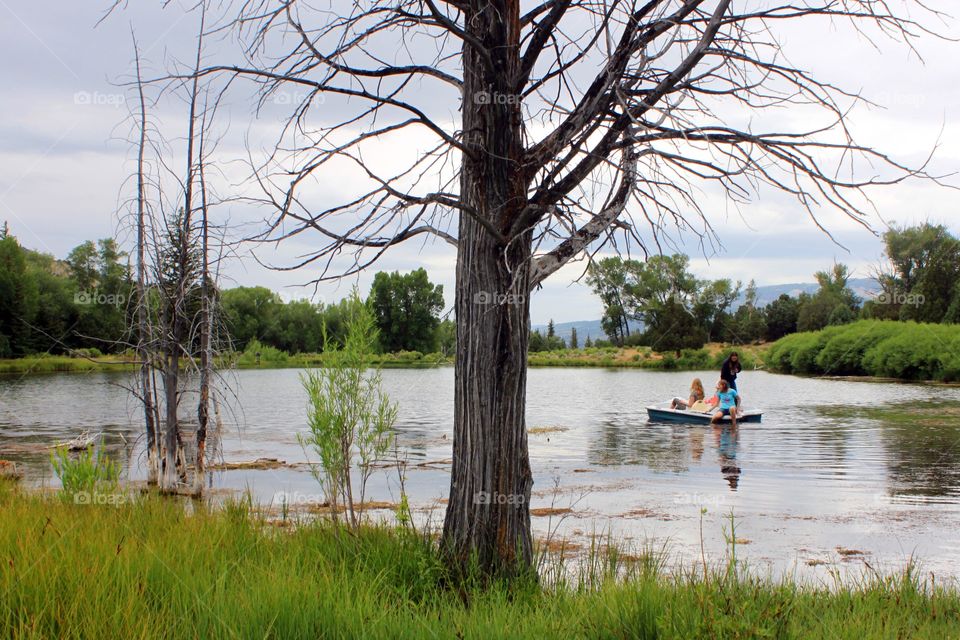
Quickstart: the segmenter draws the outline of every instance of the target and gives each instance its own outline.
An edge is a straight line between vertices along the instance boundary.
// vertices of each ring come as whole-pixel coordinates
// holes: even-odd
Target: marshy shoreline
[[[858,581],[815,587],[757,577],[732,554],[725,562],[666,572],[655,553],[630,554],[615,546],[598,544],[578,570],[565,571],[557,554],[540,555],[540,579],[530,575],[508,582],[447,574],[434,536],[402,526],[368,525],[353,534],[320,518],[284,527],[269,519],[247,499],[227,500],[218,510],[146,493],[105,504],[79,504],[65,496],[31,492],[0,478],[0,548],[5,556],[0,572],[0,636],[18,638],[75,637],[192,638],[196,637],[479,638],[495,637],[600,638],[778,637],[783,638],[887,637],[948,638],[960,633],[960,591],[910,566],[889,576],[866,571]]]

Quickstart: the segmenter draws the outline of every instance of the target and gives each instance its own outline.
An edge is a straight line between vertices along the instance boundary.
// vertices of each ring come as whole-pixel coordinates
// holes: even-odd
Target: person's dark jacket
[[[721,379],[725,380],[733,386],[735,383],[737,375],[742,369],[740,362],[732,362],[729,357],[722,363],[721,375]]]

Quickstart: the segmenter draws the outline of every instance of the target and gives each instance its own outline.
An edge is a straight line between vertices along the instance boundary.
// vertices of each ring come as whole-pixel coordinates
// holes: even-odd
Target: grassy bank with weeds
[[[738,351],[745,368],[752,368],[763,361],[764,346],[751,345],[734,347],[719,343],[712,343],[701,349],[683,349],[679,356],[673,352],[658,353],[647,347],[627,348],[597,347],[529,353],[529,365],[533,367],[594,367],[639,368],[655,370],[700,370],[718,367],[730,352]],[[132,356],[98,356],[93,358],[48,355],[0,361],[0,374],[13,374],[131,370],[137,368]],[[223,355],[217,363],[223,368],[253,369],[292,368],[310,368],[324,366],[325,354],[291,354],[269,347],[262,346],[257,349]],[[414,351],[402,351],[395,353],[377,354],[371,361],[371,365],[386,368],[426,368],[453,364],[453,357],[438,353],[425,354]]]
[[[960,324],[931,324],[895,321],[862,320],[851,324],[829,327],[819,331],[798,333],[786,336],[769,347],[765,360],[771,370],[786,373],[846,376],[870,376],[915,381],[960,382]]]
[[[596,347],[539,352],[530,353],[529,358],[529,366],[598,367],[617,367],[680,371],[685,370],[719,369],[722,363],[730,353],[736,351],[740,356],[744,369],[750,369],[762,362],[762,355],[765,349],[764,345],[745,345],[736,347],[721,343],[711,343],[700,349],[682,349],[679,355],[674,352],[657,352],[649,347]]]
[[[24,493],[10,483],[0,480],[0,637],[25,638],[495,638],[942,638],[960,635],[960,595],[921,580],[911,572],[896,577],[864,579],[860,584],[821,590],[751,578],[732,564],[701,574],[666,575],[656,570],[657,564],[611,553],[597,553],[586,569],[548,588],[528,579],[482,586],[477,580],[449,581],[431,537],[384,527],[365,527],[355,536],[321,522],[284,526],[268,523],[241,501],[211,512],[199,505],[149,496],[113,501],[111,505],[82,505],[57,497]]]
[[[93,358],[46,355],[39,355],[15,359],[0,359],[0,374],[20,374],[70,372],[113,371],[134,370],[136,366],[132,359],[124,356],[100,356]]]

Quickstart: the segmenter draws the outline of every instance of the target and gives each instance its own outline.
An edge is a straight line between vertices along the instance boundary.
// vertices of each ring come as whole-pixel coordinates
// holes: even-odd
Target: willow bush
[[[851,324],[829,327],[821,331],[797,333],[784,337],[772,345],[766,355],[767,366],[772,370],[784,373],[824,375],[863,375],[911,380],[930,380],[948,382],[960,381],[960,325],[871,320],[863,320]]]

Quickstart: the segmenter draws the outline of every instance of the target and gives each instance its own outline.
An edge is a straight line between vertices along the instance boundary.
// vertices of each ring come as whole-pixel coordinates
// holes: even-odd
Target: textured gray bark
[[[523,123],[513,80],[519,69],[519,6],[516,0],[506,0],[492,11],[486,2],[475,2],[465,18],[472,37],[485,44],[483,53],[493,56],[489,64],[480,58],[481,53],[469,44],[464,47],[463,125],[465,153],[460,176],[461,197],[467,211],[460,214],[456,290],[457,351],[455,381],[455,413],[451,486],[443,534],[444,549],[462,566],[473,556],[485,572],[495,573],[528,566],[532,558],[529,500],[532,485],[525,420],[527,348],[529,336],[529,300],[532,236],[528,231],[517,235],[508,243],[492,231],[504,232],[527,203],[523,163]]]

